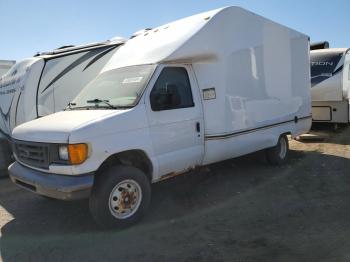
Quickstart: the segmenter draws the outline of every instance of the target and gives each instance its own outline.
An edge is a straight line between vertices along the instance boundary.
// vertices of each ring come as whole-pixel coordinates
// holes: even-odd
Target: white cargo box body
[[[328,49],[312,50],[310,59],[311,75],[311,79],[312,113],[314,122],[346,123],[350,123],[350,112],[349,108],[350,90],[350,49],[346,48],[330,48]]]
[[[106,71],[116,68],[141,64],[174,63],[186,63],[191,64],[203,96],[211,91],[215,98],[203,101],[205,133],[207,139],[222,138],[231,136],[282,123],[292,123],[291,133],[295,136],[308,131],[311,123],[310,75],[309,60],[309,45],[308,36],[288,28],[238,7],[229,7],[183,19],[154,29],[131,40],[116,53],[102,71]],[[305,120],[294,126],[294,118]],[[253,150],[248,146],[242,147],[243,152]],[[223,157],[216,153],[216,157],[210,155],[209,159]],[[261,144],[257,147],[267,146]]]

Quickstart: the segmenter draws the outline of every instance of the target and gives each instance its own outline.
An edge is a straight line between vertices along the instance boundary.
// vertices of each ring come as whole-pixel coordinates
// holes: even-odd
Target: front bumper
[[[8,169],[10,177],[13,182],[19,186],[28,190],[35,193],[49,197],[64,200],[71,200],[89,198],[91,191],[94,181],[94,175],[92,174],[83,175],[75,176],[59,175],[37,171],[29,168],[22,165],[17,162],[12,163]]]

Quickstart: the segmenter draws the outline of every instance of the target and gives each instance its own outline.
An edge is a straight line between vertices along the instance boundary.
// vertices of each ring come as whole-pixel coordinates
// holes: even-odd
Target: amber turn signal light
[[[88,148],[87,144],[86,144],[80,143],[82,144],[70,144],[68,145],[69,159],[71,164],[76,165],[83,163],[87,158],[88,156]]]

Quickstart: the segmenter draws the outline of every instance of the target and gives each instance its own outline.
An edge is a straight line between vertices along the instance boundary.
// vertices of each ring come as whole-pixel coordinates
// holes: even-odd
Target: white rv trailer
[[[15,63],[15,61],[11,60],[0,60],[0,77],[6,73]]]
[[[325,48],[327,49],[311,50],[310,53],[311,77],[312,116],[313,122],[344,123],[349,123],[350,121],[349,101],[350,97],[350,48]]]
[[[64,109],[67,105],[80,91],[84,86],[96,76],[118,48],[126,41],[121,38],[115,38],[109,41],[78,46],[69,46],[38,54],[31,58],[26,59],[15,64],[5,75],[0,78],[0,169],[6,168],[11,155],[7,142],[14,127],[20,124]]]
[[[115,52],[119,46],[126,41],[120,39],[115,40],[85,45],[64,47],[48,52],[41,53],[31,58],[18,62],[7,74],[0,78],[0,129],[5,135],[9,136],[13,128],[20,124],[64,109],[67,105],[80,91],[84,86],[96,76]]]
[[[130,40],[118,50],[96,78],[85,87],[73,101],[70,109],[26,123],[15,128],[12,132],[16,161],[8,168],[12,181],[22,187],[38,194],[60,199],[89,198],[91,214],[99,224],[106,227],[126,226],[137,221],[146,210],[150,200],[151,190],[150,184],[187,171],[193,168],[265,149],[268,161],[275,164],[284,163],[288,154],[288,134],[294,137],[308,131],[311,125],[309,46],[308,36],[276,23],[238,7],[228,7],[196,15],[167,24],[141,34]]]
[[[8,155],[10,150],[10,148],[8,144],[2,145],[2,143],[0,142],[0,170],[6,168],[10,158]],[[15,64],[15,61],[11,60],[0,60],[0,77],[10,70],[9,69]],[[5,137],[0,131],[0,141],[2,141],[4,141]],[[0,175],[2,174],[1,172]]]

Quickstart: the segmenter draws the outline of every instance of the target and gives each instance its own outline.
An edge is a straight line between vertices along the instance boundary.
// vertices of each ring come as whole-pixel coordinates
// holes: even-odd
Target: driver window
[[[193,107],[194,105],[190,83],[188,75],[186,69],[181,67],[167,67],[162,70],[151,92],[150,97],[151,107],[153,111],[169,110],[183,108]]]

